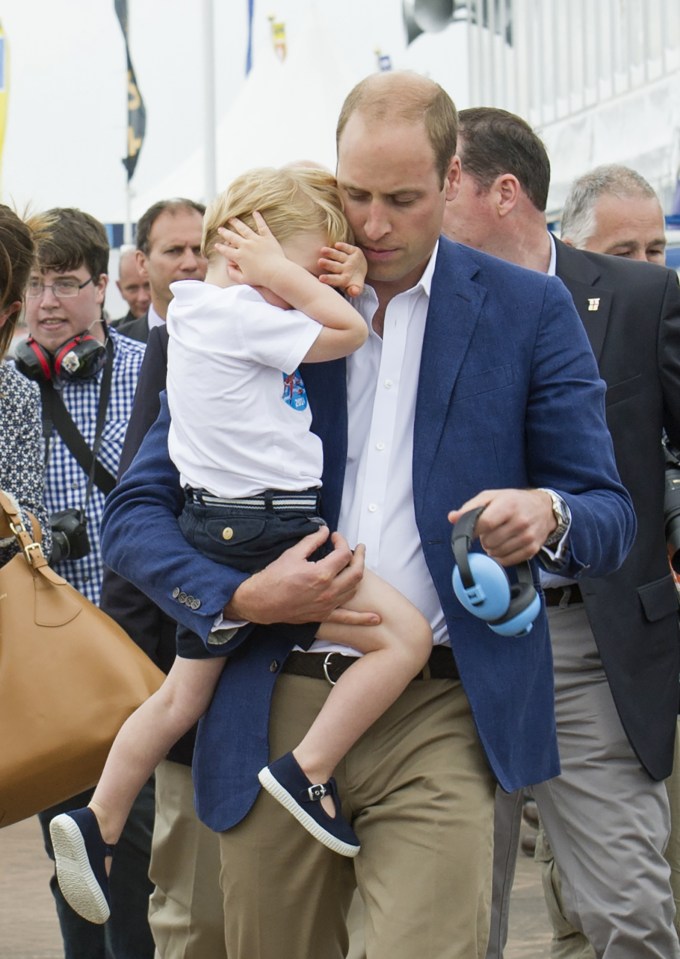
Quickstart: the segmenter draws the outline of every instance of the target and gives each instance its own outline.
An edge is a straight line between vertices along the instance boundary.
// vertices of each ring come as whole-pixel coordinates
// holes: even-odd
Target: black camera
[[[664,451],[666,463],[665,476],[664,511],[665,534],[672,568],[676,573],[680,573],[680,461],[675,450],[664,444]]]
[[[90,551],[90,544],[87,531],[87,519],[82,509],[66,509],[51,514],[50,521],[53,542],[51,556],[51,561],[55,563],[67,559],[76,560],[87,556]]]

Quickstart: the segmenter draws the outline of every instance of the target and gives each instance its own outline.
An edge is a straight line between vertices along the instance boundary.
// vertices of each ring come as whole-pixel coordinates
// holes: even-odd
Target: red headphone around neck
[[[105,365],[107,355],[105,345],[87,331],[67,340],[51,354],[31,336],[18,344],[15,351],[15,363],[18,370],[28,378],[40,382],[84,380],[93,378]]]

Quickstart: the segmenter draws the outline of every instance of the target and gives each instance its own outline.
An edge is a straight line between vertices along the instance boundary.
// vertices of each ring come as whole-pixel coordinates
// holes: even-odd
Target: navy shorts
[[[326,524],[320,514],[320,491],[307,489],[300,494],[269,490],[252,500],[242,500],[244,504],[264,498],[266,505],[258,506],[215,503],[215,499],[202,491],[187,488],[185,506],[179,518],[179,526],[187,541],[208,558],[241,571],[253,573],[262,569],[303,538]],[[227,644],[214,646],[212,655],[199,637],[182,625],[177,627],[177,655],[183,658],[196,659],[230,654],[247,639],[255,624],[246,624]],[[295,644],[307,648],[313,640],[318,623],[294,625]],[[291,509],[282,504],[299,495],[311,500],[308,505]],[[315,562],[332,551],[332,544],[327,542],[309,558]]]

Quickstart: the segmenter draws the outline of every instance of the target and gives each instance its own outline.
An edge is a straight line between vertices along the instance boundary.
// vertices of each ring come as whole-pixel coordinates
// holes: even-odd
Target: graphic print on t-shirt
[[[288,375],[284,373],[283,376],[284,388],[282,397],[284,401],[295,410],[303,411],[308,407],[308,401],[306,391],[299,369],[292,374]]]

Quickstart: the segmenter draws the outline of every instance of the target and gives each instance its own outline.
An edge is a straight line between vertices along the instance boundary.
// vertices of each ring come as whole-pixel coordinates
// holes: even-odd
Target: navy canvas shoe
[[[110,917],[109,883],[105,868],[105,858],[112,855],[115,847],[108,845],[103,841],[95,814],[87,806],[55,817],[50,823],[50,833],[54,851],[57,877],[60,888],[67,902],[80,916],[93,923],[102,924]]]
[[[348,857],[355,857],[359,851],[360,845],[358,838],[347,821],[342,816],[336,784],[333,778],[323,784],[314,784],[308,779],[292,754],[288,753],[259,772],[258,777],[263,787],[276,799],[320,842],[335,852]],[[329,816],[319,801],[326,796],[331,796],[335,809],[335,817]]]

